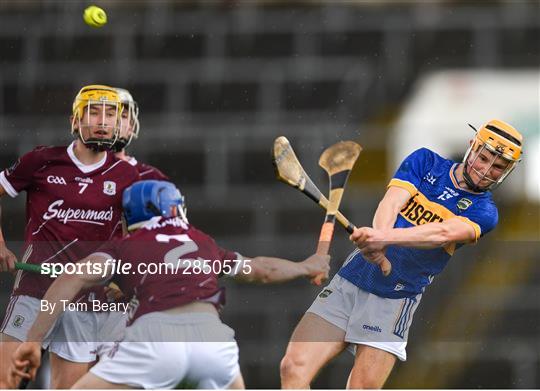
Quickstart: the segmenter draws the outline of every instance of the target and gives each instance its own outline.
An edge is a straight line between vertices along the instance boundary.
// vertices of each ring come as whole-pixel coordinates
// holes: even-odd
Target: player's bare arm
[[[14,254],[7,248],[3,234],[2,229],[0,224],[0,271],[11,271],[15,270],[15,263],[17,260]],[[6,192],[2,185],[0,185],[0,197],[6,194]],[[0,222],[1,224],[2,209],[0,204]]]
[[[83,289],[88,288],[96,284],[109,278],[111,269],[106,267],[107,256],[99,254],[93,254],[80,262],[92,264],[100,264],[105,273],[99,274],[86,272],[82,269],[80,274],[63,274],[57,278],[47,291],[43,299],[50,304],[51,311],[40,311],[34,323],[28,333],[27,342],[22,343],[14,353],[12,357],[12,363],[9,371],[10,383],[16,384],[16,378],[20,377],[34,380],[38,368],[39,368],[41,356],[41,343],[58,318],[63,312],[64,304],[66,300],[70,301]]]
[[[380,202],[373,218],[373,228],[380,229],[387,229],[393,227],[400,211],[411,196],[409,192],[403,188],[395,186],[390,186],[387,190],[383,198]]]
[[[278,258],[261,256],[253,258],[250,264],[252,270],[243,270],[234,277],[236,281],[251,283],[283,283],[301,277],[314,278],[320,274],[328,275],[330,256],[326,255],[319,255],[315,254],[300,262],[295,262]]]
[[[369,253],[375,251],[382,251],[389,245],[396,245],[406,247],[421,248],[425,249],[443,247],[453,243],[465,243],[475,241],[476,237],[476,232],[472,225],[459,218],[453,218],[440,222],[433,222],[409,228],[375,229],[367,227],[358,228],[349,238],[361,249],[362,253]]]
[[[393,228],[400,210],[410,197],[411,195],[408,191],[403,188],[395,186],[390,186],[387,190],[383,198],[380,202],[374,215],[373,222],[373,228],[378,229],[389,229]],[[383,249],[380,250],[366,251],[364,255],[369,261],[380,266],[386,258]]]

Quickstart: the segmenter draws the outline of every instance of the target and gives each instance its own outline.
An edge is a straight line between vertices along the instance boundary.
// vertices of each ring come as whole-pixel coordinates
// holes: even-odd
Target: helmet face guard
[[[463,173],[464,179],[468,186],[473,191],[480,192],[492,190],[499,186],[514,169],[521,159],[522,147],[522,135],[510,125],[498,120],[492,120],[478,130],[471,126],[477,133],[473,142],[467,151],[463,160],[464,168]],[[489,177],[489,174],[496,162],[501,172],[496,178]],[[477,159],[482,159],[483,166],[481,171],[476,168]],[[475,182],[471,176],[471,172],[474,172],[479,179]],[[489,181],[488,185],[480,187],[479,184],[483,181]],[[504,163],[505,167],[499,167]]]
[[[185,199],[175,185],[170,182],[153,180],[138,181],[123,191],[122,203],[124,212],[124,216],[128,226],[128,232],[138,228],[153,217],[160,216],[167,218],[177,216],[187,223]]]
[[[94,150],[101,151],[111,149],[118,137],[120,129],[122,105],[118,95],[114,89],[110,87],[101,85],[90,85],[82,88],[77,95],[73,104],[72,113],[71,132],[75,135],[88,147]],[[110,135],[109,137],[93,137],[90,132],[94,128],[98,128]],[[97,119],[92,119],[97,116]]]
[[[138,120],[139,109],[131,94],[127,90],[120,88],[115,88],[118,94],[123,107],[121,114],[121,122],[119,135],[112,148],[114,152],[119,152],[126,148],[130,144],[132,140],[138,138],[140,127],[139,118]]]

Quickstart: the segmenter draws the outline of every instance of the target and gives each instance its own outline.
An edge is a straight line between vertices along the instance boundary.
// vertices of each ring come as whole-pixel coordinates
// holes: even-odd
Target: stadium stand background
[[[86,1],[5,1],[0,2],[0,167],[7,167],[20,155],[37,145],[69,143],[69,115],[74,95],[83,84],[105,83],[130,89],[141,108],[141,136],[129,150],[141,161],[155,165],[169,175],[186,195],[190,221],[215,236],[220,244],[250,256],[262,254],[300,259],[314,251],[323,213],[304,197],[274,180],[269,151],[273,139],[281,134],[288,136],[310,175],[324,190],[327,181],[317,163],[321,150],[340,139],[355,139],[365,147],[346,193],[342,209],[357,225],[368,224],[391,173],[387,165],[387,142],[396,118],[419,76],[431,70],[454,68],[477,69],[528,69],[540,66],[540,10],[538,1],[425,1],[411,2],[365,1],[332,2],[314,1],[96,1],[107,10],[110,23],[100,30],[85,26],[81,17]],[[477,246],[460,250],[447,269],[428,290],[410,333],[409,363],[399,365],[387,384],[391,387],[540,388],[540,272],[537,266],[540,216],[537,203],[508,202],[501,198],[501,226]],[[319,290],[302,282],[270,287],[238,286],[227,282],[228,302],[222,318],[236,330],[241,350],[241,363],[247,385],[252,388],[279,387],[279,362],[292,329]],[[14,200],[3,198],[2,225],[9,241],[21,240],[24,226],[24,197]],[[314,387],[343,388],[352,359],[346,354],[322,372]],[[334,269],[352,248],[339,230],[332,250]],[[5,309],[13,278],[5,274],[0,279],[0,308]]]

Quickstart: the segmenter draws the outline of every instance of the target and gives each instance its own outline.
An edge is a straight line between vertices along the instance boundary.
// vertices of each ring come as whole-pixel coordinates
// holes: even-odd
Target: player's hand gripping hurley
[[[299,190],[327,211],[329,205],[329,201],[321,192],[308,176],[299,161],[286,137],[280,136],[274,141],[273,155],[272,159],[276,174],[277,179]],[[335,219],[346,229],[349,234],[353,234],[355,227],[339,210],[339,201],[333,213]],[[381,270],[386,277],[391,271],[391,263],[385,258],[380,265]],[[340,198],[343,192],[342,186]],[[332,234],[333,232],[333,223],[332,225]],[[329,247],[330,241],[327,242]],[[324,224],[322,230],[324,230]]]

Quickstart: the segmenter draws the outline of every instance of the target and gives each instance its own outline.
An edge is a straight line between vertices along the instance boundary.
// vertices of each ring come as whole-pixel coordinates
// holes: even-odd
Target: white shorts
[[[115,343],[122,341],[124,338],[128,320],[128,313],[111,311],[103,314],[107,316],[100,316],[100,325],[98,333],[98,341],[96,345],[96,354],[100,358],[107,354],[115,345]]]
[[[307,312],[312,312],[345,331],[345,341],[354,344],[361,344],[377,348],[394,354],[402,361],[406,361],[406,348],[409,329],[416,309],[421,299],[421,294],[411,298],[395,299],[383,298],[362,290],[341,276],[336,275],[317,297]]]
[[[134,388],[157,389],[172,389],[182,381],[195,388],[214,389],[225,389],[232,383],[240,372],[238,361],[238,348],[231,328],[223,324],[217,315],[204,313],[168,314],[156,312],[141,316],[134,324],[126,329],[125,339],[119,343],[90,370],[93,374],[111,383],[127,385]]]
[[[31,296],[21,295],[11,296],[4,319],[0,328],[0,332],[23,342],[27,340],[27,334],[35,321],[40,311],[40,300]],[[45,349],[49,343],[50,335],[56,326],[47,334],[42,345]]]
[[[51,341],[49,347],[50,352],[53,353],[66,360],[79,363],[87,363],[96,361],[98,355],[103,354],[113,346],[115,341],[119,341],[123,338],[127,317],[123,312],[108,311],[102,312],[80,311],[65,311],[53,332],[51,336]]]
[[[66,360],[81,363],[94,362],[97,357],[97,353],[104,354],[113,346],[115,341],[122,341],[128,314],[113,311],[103,312],[65,311],[59,318],[55,325],[49,332],[41,345]],[[11,296],[0,330],[3,333],[21,341],[26,341],[28,333],[41,310],[41,300],[33,297],[23,295]]]

